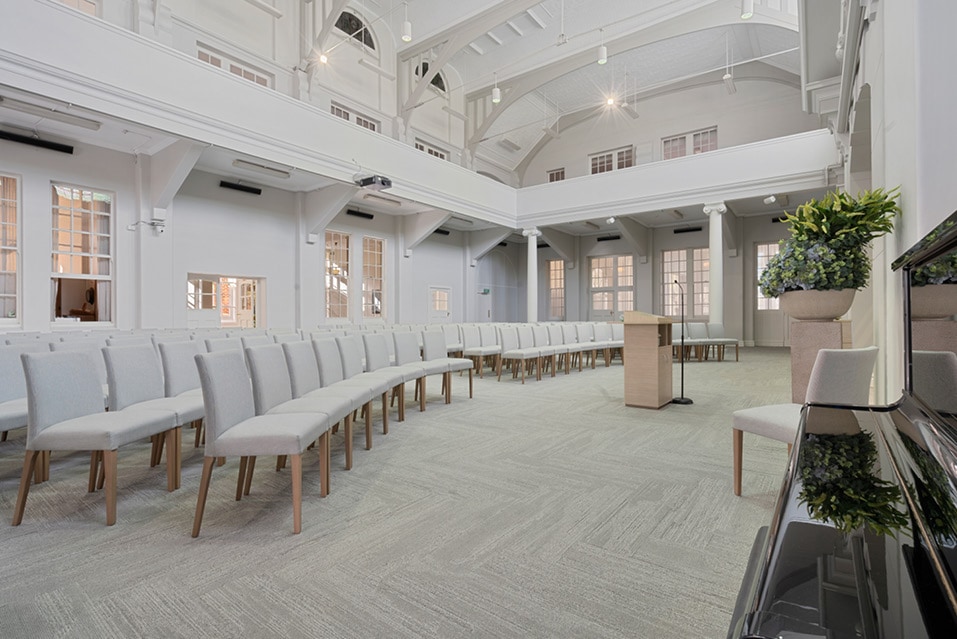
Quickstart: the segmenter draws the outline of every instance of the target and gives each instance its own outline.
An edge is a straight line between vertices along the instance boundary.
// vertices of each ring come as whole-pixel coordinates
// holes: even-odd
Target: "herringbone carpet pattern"
[[[455,378],[453,404],[441,403],[438,378],[430,378],[427,412],[410,409],[405,423],[392,422],[389,436],[376,433],[373,451],[365,451],[357,429],[355,468],[342,470],[341,435],[334,439],[331,495],[319,499],[317,459],[306,461],[302,535],[291,535],[289,471],[276,473],[272,459],[260,459],[251,495],[238,504],[233,497],[238,459],[215,469],[201,537],[189,538],[203,454],[185,440],[182,489],[167,494],[164,468],[149,469],[147,444],[121,449],[117,525],[106,528],[102,493],[86,494],[87,454],[54,455],[50,482],[33,487],[21,527],[0,524],[0,637],[637,637],[657,639],[724,636],[755,531],[768,522],[786,460],[785,445],[751,436],[745,438],[744,497],[732,497],[730,413],[737,408],[789,400],[788,350],[743,349],[741,362],[690,362],[686,368],[686,393],[696,403],[655,411],[624,407],[621,364],[525,383],[476,378],[475,400],[468,400],[466,377]],[[0,445],[0,514],[10,521],[22,463],[23,431]]]

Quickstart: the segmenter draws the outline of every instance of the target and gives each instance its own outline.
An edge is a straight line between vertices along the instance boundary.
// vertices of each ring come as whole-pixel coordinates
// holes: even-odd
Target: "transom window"
[[[187,310],[204,310],[215,309],[217,306],[217,284],[216,280],[197,278],[191,278],[187,280]]]
[[[348,318],[349,286],[349,252],[350,236],[341,232],[326,231],[326,318]]]
[[[52,184],[53,241],[52,246],[52,318],[67,317],[85,321],[111,321],[112,255],[112,222],[113,198],[112,194],[61,184]]]
[[[231,59],[227,56],[219,52],[209,49],[199,47],[197,53],[198,59],[217,68],[223,69],[227,71],[261,86],[267,87],[271,87],[273,83],[270,75],[255,69],[248,64],[237,60]]]
[[[662,156],[663,160],[686,156],[690,147],[692,154],[699,154],[717,149],[717,126],[669,137],[662,140]]]
[[[448,160],[448,152],[433,146],[421,140],[416,139],[414,144],[416,149],[422,151],[427,152],[428,154],[443,160]]]
[[[707,320],[710,310],[710,293],[709,289],[710,271],[709,249],[705,248],[662,251],[662,315],[678,318],[682,315],[682,299],[679,288],[675,283],[676,279],[684,290],[685,318]]]
[[[375,51],[375,45],[370,31],[361,18],[347,11],[343,11],[339,16],[335,24],[336,28],[344,32],[364,46]]]
[[[565,170],[566,169],[562,168],[547,171],[548,183],[565,180]]]
[[[766,267],[770,258],[778,254],[780,248],[778,243],[760,243],[756,245],[756,278],[759,278]],[[759,287],[756,286],[756,310],[779,310],[779,299],[765,297],[762,293]]]
[[[383,258],[384,240],[371,237],[363,237],[363,261],[362,268],[363,272],[362,291],[362,317],[367,318],[384,318],[383,277]]]
[[[634,147],[630,146],[596,154],[589,156],[590,168],[590,174],[596,174],[634,166]]]
[[[18,236],[18,212],[19,208],[18,181],[14,177],[0,175],[0,318],[16,318],[18,314],[18,263],[19,259]]]
[[[359,114],[343,106],[336,103],[332,103],[330,109],[332,114],[347,121],[353,121],[358,125],[374,132],[379,131],[379,123],[376,121]]]
[[[563,260],[548,260],[547,265],[549,296],[549,319],[562,320],[565,316],[565,283],[564,278],[565,266]]]
[[[591,309],[593,318],[598,319],[606,317],[613,317],[625,311],[635,310],[633,255],[619,255],[617,256],[593,257],[590,263],[590,283]]]
[[[430,82],[430,85],[442,92],[446,92],[446,84],[440,72],[435,74]],[[415,72],[416,77],[421,77],[429,72],[429,62],[422,62],[421,65],[416,67]]]

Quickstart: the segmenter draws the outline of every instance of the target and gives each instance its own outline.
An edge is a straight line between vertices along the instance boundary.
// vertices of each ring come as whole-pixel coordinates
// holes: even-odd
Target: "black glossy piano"
[[[957,268],[957,212],[893,263],[901,277],[904,294],[904,389],[898,402],[886,407],[805,405],[795,444],[771,522],[757,533],[728,634],[729,639],[764,638],[957,639],[957,343],[953,313],[926,320],[911,303],[923,294],[938,299],[957,289],[957,283],[950,283],[949,269]]]

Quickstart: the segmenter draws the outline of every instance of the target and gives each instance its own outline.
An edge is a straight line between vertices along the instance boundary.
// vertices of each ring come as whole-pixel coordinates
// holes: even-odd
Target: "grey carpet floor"
[[[288,471],[276,473],[273,459],[260,459],[250,497],[233,501],[238,459],[214,470],[201,537],[189,538],[203,456],[185,439],[182,489],[167,494],[164,467],[149,469],[147,444],[121,449],[117,525],[106,527],[103,495],[86,493],[87,454],[54,454],[50,481],[32,488],[22,526],[9,527],[21,468],[24,432],[13,432],[0,451],[0,637],[643,637],[656,638],[724,637],[755,531],[768,522],[787,459],[784,444],[746,435],[743,497],[732,496],[730,412],[742,407],[789,401],[788,350],[743,348],[740,362],[691,362],[686,367],[686,393],[695,404],[651,410],[624,407],[622,365],[525,383],[476,378],[474,400],[467,397],[467,378],[455,377],[453,404],[441,403],[438,378],[430,378],[427,412],[410,407],[405,423],[392,422],[388,436],[377,430],[372,451],[365,451],[357,429],[355,468],[343,471],[341,434],[334,438],[331,494],[319,498],[317,459],[305,461],[303,531],[293,536]]]

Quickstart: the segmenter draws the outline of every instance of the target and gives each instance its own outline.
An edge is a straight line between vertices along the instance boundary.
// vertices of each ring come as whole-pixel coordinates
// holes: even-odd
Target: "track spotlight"
[[[501,102],[501,92],[497,85],[497,74],[495,74],[495,80],[491,95],[491,100],[493,104],[497,104]]]
[[[776,201],[776,196],[772,194],[764,199],[763,201],[766,205],[770,205],[775,203]]]
[[[404,3],[404,20],[402,28],[402,33],[401,38],[403,42],[410,42],[412,39],[412,27],[411,23],[408,18],[408,9],[407,2]]]
[[[598,53],[598,58],[597,63],[600,65],[604,65],[607,61],[607,48],[603,42],[603,29],[600,29],[600,39],[601,37],[600,45]]]
[[[324,53],[320,53],[318,58],[320,63],[325,64],[328,62],[328,58],[326,54]]]
[[[741,5],[741,12],[740,16],[742,20],[747,20],[753,17],[754,11],[754,0],[742,0]]]

